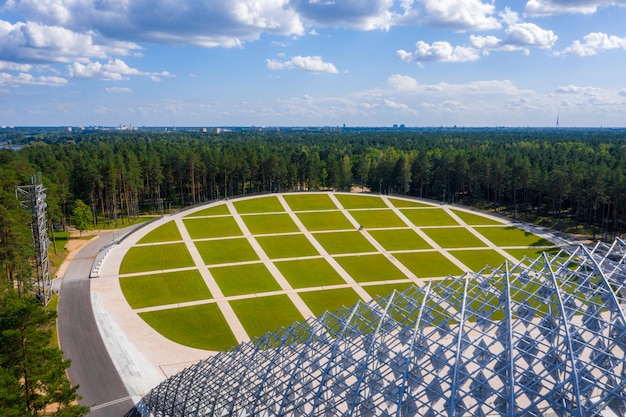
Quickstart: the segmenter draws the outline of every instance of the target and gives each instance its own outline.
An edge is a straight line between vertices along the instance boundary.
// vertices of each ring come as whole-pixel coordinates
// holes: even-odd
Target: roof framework
[[[132,413],[150,413],[155,416],[562,416],[626,416],[626,242],[617,239],[612,245],[600,243],[591,248],[581,246],[553,255],[544,254],[535,260],[527,259],[515,265],[507,262],[501,266],[438,281],[346,308],[276,331],[200,362],[165,381],[150,391]]]

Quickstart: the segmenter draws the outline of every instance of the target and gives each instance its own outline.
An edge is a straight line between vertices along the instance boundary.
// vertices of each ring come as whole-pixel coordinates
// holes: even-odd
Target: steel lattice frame
[[[31,213],[31,230],[33,238],[35,275],[36,275],[36,282],[32,289],[36,292],[37,299],[46,306],[52,296],[52,287],[50,277],[50,265],[48,255],[48,250],[50,246],[50,241],[47,234],[48,226],[46,218],[46,211],[47,207],[45,190],[42,184],[40,175],[38,181],[34,174],[31,178],[31,186],[15,186],[16,197],[22,207]]]
[[[535,260],[525,260],[516,266],[506,262],[500,267],[428,284],[347,308],[274,332],[203,361],[166,380],[149,392],[133,412],[158,416],[527,416],[626,416],[626,284],[626,244],[618,239],[613,245],[597,244],[594,248],[578,247],[552,256],[545,254]]]

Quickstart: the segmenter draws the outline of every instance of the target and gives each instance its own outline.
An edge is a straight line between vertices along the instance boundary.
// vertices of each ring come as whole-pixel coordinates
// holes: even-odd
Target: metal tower
[[[46,208],[47,208],[45,189],[43,187],[41,179],[41,173],[37,179],[35,175],[31,175],[31,185],[21,186],[15,186],[16,196],[19,201],[21,206],[31,212],[31,230],[33,238],[33,244],[35,251],[34,260],[36,283],[34,277],[31,282],[33,290],[35,291],[38,301],[45,305],[50,301],[52,293],[51,289],[50,270],[50,265],[48,255],[48,250],[50,243],[47,233]]]

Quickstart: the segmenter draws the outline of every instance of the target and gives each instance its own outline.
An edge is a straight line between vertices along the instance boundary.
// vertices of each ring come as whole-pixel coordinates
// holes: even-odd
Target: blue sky
[[[399,123],[408,126],[554,126],[558,115],[561,127],[626,126],[626,0],[226,0],[0,0],[0,125],[145,126],[386,126]]]

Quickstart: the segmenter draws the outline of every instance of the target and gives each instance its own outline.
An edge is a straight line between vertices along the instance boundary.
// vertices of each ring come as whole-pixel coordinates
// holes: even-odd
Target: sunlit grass
[[[154,306],[172,304],[212,298],[211,294],[203,280],[200,274],[197,270],[188,270],[162,274],[146,275],[121,278],[120,283],[123,294],[131,307],[135,309]]]
[[[193,266],[194,263],[184,243],[175,243],[171,244],[162,244],[147,246],[138,246],[130,248],[127,252],[120,266],[120,274],[124,274],[141,272],[166,270]]]
[[[214,238],[223,237],[242,236],[243,233],[232,216],[223,216],[225,217],[202,218],[195,218],[183,219],[184,224],[191,238],[194,239]]]
[[[211,268],[211,273],[225,296],[232,296],[246,294],[251,294],[275,291],[279,291],[281,288],[266,267],[260,263],[232,266]]]
[[[311,259],[275,262],[275,265],[293,288],[303,288],[344,284],[345,282],[336,270],[323,258],[315,258]]]
[[[258,256],[246,238],[231,238],[229,239],[224,239],[205,241],[199,241],[194,243],[202,258],[205,265],[219,264],[257,260]]]
[[[140,313],[140,317],[153,328],[165,337],[173,341],[193,348],[217,351],[222,351],[238,344],[238,343],[217,304],[211,303],[202,305]]]
[[[239,214],[256,213],[284,212],[285,210],[276,196],[268,196],[264,197],[261,197],[239,200],[232,202],[235,208]]]
[[[393,280],[407,278],[397,267],[382,254],[377,254],[373,255],[351,256],[337,257],[336,260],[351,276],[356,282],[367,282]]]
[[[288,194],[283,197],[293,211],[304,211],[327,210],[336,210],[337,207],[327,194],[311,194],[303,193],[301,194]]]
[[[373,208],[386,208],[388,207],[385,203],[380,197],[376,196],[365,195],[355,194],[334,194],[337,199],[345,209]]]
[[[470,213],[465,211],[452,209],[452,211],[466,223],[466,224],[474,226],[477,225],[500,225],[503,223],[493,219],[474,213]]]
[[[407,227],[406,223],[401,220],[391,209],[374,209],[372,210],[351,210],[350,215],[362,226],[366,228],[378,228],[401,227]]]
[[[230,213],[227,205],[223,204],[218,204],[189,214],[184,217],[192,217],[209,216],[226,215]]]
[[[169,221],[164,224],[156,228],[148,233],[137,242],[139,244],[150,243],[169,242],[178,240],[182,240],[180,232],[175,222],[173,221]]]
[[[534,234],[511,226],[504,226],[502,227],[477,227],[474,229],[484,236],[497,246],[552,246],[552,243]]]
[[[416,226],[457,226],[458,224],[446,211],[440,208],[419,208],[415,209],[400,209],[403,214]]]
[[[304,225],[308,231],[342,230],[353,229],[355,228],[345,216],[340,211],[333,211],[329,212],[306,212],[298,213],[297,216]]]
[[[376,250],[372,244],[358,231],[351,232],[338,232],[318,233],[314,235],[315,239],[321,244],[328,253],[333,254],[341,254],[365,252],[375,252]]]
[[[302,234],[289,234],[291,235],[267,236],[261,236],[256,238],[258,243],[260,244],[264,251],[270,259],[303,257],[319,255],[319,253],[307,238]]]
[[[482,270],[485,266],[489,265],[493,268],[496,268],[502,265],[506,259],[503,255],[494,250],[488,249],[490,250],[458,250],[450,251],[449,253],[475,272]]]
[[[321,291],[300,292],[299,295],[316,317],[321,315],[326,311],[335,311],[343,306],[351,306],[361,299],[355,291],[351,288],[340,288]]]
[[[405,250],[409,250],[432,249],[432,247],[420,236],[412,229],[395,229],[393,230],[368,230],[368,233],[382,246],[388,251]]]
[[[304,318],[287,295],[278,295],[274,296],[259,297],[242,300],[234,300],[229,302],[244,328],[250,337],[259,337],[268,332],[276,330],[282,327],[288,327],[296,321],[303,321]]]
[[[288,214],[264,214],[258,215],[244,215],[242,218],[248,229],[253,235],[272,234],[283,233],[298,232],[299,230],[297,226],[293,221]]]
[[[397,259],[419,278],[442,277],[450,275],[459,275],[463,273],[460,269],[444,256],[441,253],[433,251],[434,252],[404,253],[397,253],[393,255]]]
[[[461,227],[457,228],[441,228],[423,229],[424,232],[440,246],[444,248],[460,248],[483,247],[488,246],[477,237],[466,229]]]

